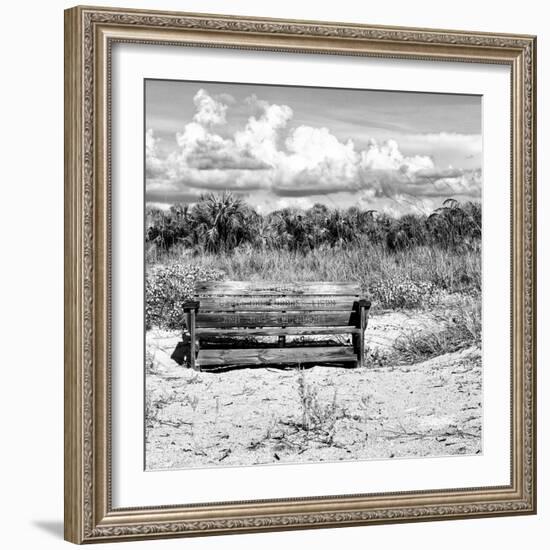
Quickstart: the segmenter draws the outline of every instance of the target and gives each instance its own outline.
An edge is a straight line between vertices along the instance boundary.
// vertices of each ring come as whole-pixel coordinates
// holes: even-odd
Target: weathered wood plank
[[[353,348],[345,346],[330,346],[326,347],[274,348],[244,349],[204,349],[200,350],[197,361],[201,369],[211,366],[250,365],[283,364],[321,363],[332,362],[348,362],[357,360]]]
[[[197,282],[195,286],[195,293],[199,298],[203,295],[251,295],[249,294],[282,296],[289,295],[342,295],[359,296],[360,292],[360,288],[357,283],[349,282],[301,282],[291,283],[269,282],[225,281],[210,281],[206,282]]]
[[[357,325],[358,318],[357,312],[349,311],[311,312],[255,312],[229,312],[203,313],[199,310],[197,317],[197,326],[202,327],[218,327],[222,328],[241,327],[259,327],[278,326],[282,327],[291,326],[330,326]]]
[[[272,296],[227,296],[200,298],[200,310],[204,312],[215,311],[285,311],[289,310],[298,311],[314,311],[337,310],[341,311],[357,309],[358,299],[353,296],[340,296],[336,295],[316,296],[289,296],[284,297]]]
[[[329,327],[292,327],[284,328],[278,327],[256,328],[232,328],[228,329],[222,328],[196,328],[196,334],[201,337],[205,338],[212,337],[229,337],[272,336],[285,335],[289,336],[312,335],[326,335],[349,334],[358,333],[360,329],[353,326],[331,326]]]

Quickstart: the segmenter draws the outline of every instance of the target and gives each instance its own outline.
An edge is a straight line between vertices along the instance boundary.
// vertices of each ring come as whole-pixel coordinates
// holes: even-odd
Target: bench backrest
[[[294,283],[226,281],[200,282],[195,285],[195,299],[201,303],[196,319],[196,325],[203,328],[260,327],[321,327],[358,326],[358,301],[360,297],[360,288],[358,284],[345,282],[304,282]]]

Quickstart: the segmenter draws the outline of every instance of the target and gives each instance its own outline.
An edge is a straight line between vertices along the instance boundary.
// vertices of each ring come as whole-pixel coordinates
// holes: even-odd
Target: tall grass
[[[365,293],[377,307],[385,309],[401,309],[428,308],[437,304],[444,295],[459,293],[463,295],[479,296],[481,289],[481,254],[473,250],[447,250],[425,246],[417,246],[390,253],[383,244],[374,245],[362,240],[352,247],[317,248],[306,253],[284,249],[255,250],[247,246],[241,246],[230,252],[195,254],[185,252],[178,256],[164,257],[162,262],[148,266],[146,280],[146,308],[147,326],[176,327],[183,322],[182,302],[191,296],[193,285],[197,280],[296,281],[350,281],[359,283]]]
[[[318,248],[306,253],[275,249],[260,251],[245,247],[240,247],[230,253],[204,254],[185,257],[184,262],[191,266],[215,269],[224,272],[227,279],[242,280],[266,280],[299,281],[333,280],[358,282],[385,306],[394,307],[399,304],[392,303],[391,296],[385,294],[385,290],[409,283],[416,286],[427,285],[426,292],[442,290],[450,293],[459,292],[481,292],[481,255],[474,250],[454,251],[426,246],[418,246],[395,252],[389,252],[384,245],[372,245],[364,240],[352,247]],[[172,261],[179,262],[175,257]]]

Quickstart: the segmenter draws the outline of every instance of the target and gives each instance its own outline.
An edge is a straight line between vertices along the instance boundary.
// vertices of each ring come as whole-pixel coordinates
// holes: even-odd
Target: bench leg
[[[357,368],[364,368],[365,364],[364,349],[364,331],[362,330],[356,337],[357,341],[356,352],[358,357],[357,362]]]
[[[195,321],[195,317],[196,309],[190,309],[186,311],[187,317],[187,325],[190,335],[190,352],[189,363],[190,367],[194,370],[201,370],[196,360],[198,349],[196,338]]]
[[[279,335],[278,338],[278,346],[281,347],[285,347],[286,343],[286,336],[284,335]]]
[[[356,352],[358,356],[357,365],[358,367],[363,368],[365,367],[365,331],[367,327],[368,319],[368,314],[370,307],[370,302],[364,300],[360,300],[359,305],[359,323],[358,323],[360,330],[359,334],[356,336],[357,340]]]

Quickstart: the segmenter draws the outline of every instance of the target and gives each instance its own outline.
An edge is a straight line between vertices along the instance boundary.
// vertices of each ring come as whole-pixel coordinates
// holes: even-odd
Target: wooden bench
[[[194,298],[183,304],[190,344],[188,363],[193,369],[204,370],[236,365],[259,366],[270,364],[344,363],[353,362],[358,366],[364,366],[364,341],[370,302],[361,296],[359,285],[345,282],[279,283],[230,281],[218,282],[199,282],[195,286]],[[319,335],[327,336],[352,334],[352,345],[328,345],[324,343],[298,346],[286,345],[286,336]],[[277,342],[268,346],[257,345],[253,348],[239,347],[233,344],[228,348],[212,346],[213,341],[222,337],[238,340],[244,337],[278,336]]]

